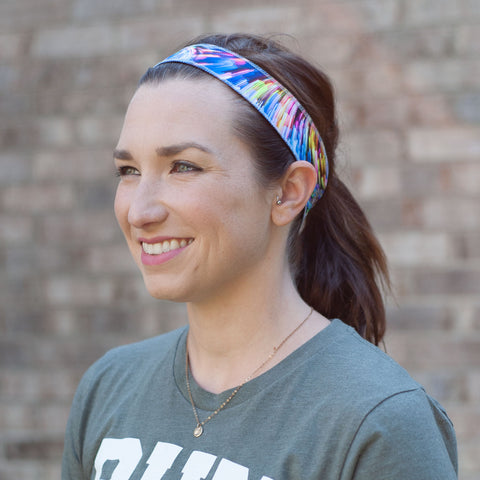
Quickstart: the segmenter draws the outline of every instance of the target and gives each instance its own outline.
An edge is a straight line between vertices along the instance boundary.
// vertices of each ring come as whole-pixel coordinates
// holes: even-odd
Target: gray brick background
[[[213,31],[285,32],[294,36],[285,41],[324,68],[336,83],[343,132],[340,153],[343,175],[367,212],[389,256],[396,295],[389,299],[389,327],[386,343],[388,352],[411,372],[445,406],[456,425],[462,480],[480,479],[480,0],[241,0],[0,0],[0,480],[44,480],[58,478],[63,432],[73,392],[84,369],[110,347],[164,332],[185,322],[184,307],[149,299],[116,225],[112,207],[115,184],[111,155],[128,101],[142,72],[192,36]]]

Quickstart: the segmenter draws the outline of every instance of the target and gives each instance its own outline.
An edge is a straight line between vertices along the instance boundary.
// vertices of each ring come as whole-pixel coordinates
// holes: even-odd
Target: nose
[[[168,211],[161,197],[161,190],[160,185],[156,182],[146,180],[142,180],[138,184],[129,207],[128,216],[128,222],[133,226],[137,228],[144,228],[148,225],[163,222],[168,216]]]

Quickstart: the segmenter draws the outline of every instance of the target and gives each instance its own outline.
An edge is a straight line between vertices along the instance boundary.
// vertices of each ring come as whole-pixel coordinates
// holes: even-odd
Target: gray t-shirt
[[[113,349],[92,366],[81,381],[74,400],[66,433],[62,479],[129,480],[315,480],[407,480],[456,480],[457,463],[455,435],[452,424],[443,410],[398,364],[339,320],[334,320],[329,326],[264,374],[246,383],[230,403],[204,426],[204,434],[197,439],[193,435],[196,422],[188,396],[185,378],[185,350],[187,327],[142,342]],[[218,395],[205,391],[190,377],[192,393],[202,421],[229,396],[231,390]]]

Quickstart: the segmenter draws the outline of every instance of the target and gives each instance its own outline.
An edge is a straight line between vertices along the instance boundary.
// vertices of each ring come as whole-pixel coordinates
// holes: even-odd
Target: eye
[[[139,171],[135,168],[130,166],[121,166],[116,169],[116,175],[119,177],[131,176],[140,175]]]
[[[175,161],[172,165],[171,169],[171,173],[186,173],[190,172],[201,171],[202,169],[188,162],[182,161]]]

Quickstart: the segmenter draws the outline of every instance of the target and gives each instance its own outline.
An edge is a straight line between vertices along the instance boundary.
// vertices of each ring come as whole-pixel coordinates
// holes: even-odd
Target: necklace
[[[304,320],[291,332],[285,337],[279,345],[273,348],[273,350],[264,362],[249,375],[240,385],[236,387],[227,399],[212,413],[204,420],[200,422],[197,409],[195,405],[191,391],[189,376],[189,362],[188,351],[186,348],[186,361],[185,365],[186,383],[188,394],[195,418],[196,422],[196,426],[193,432],[194,437],[200,437],[202,434],[204,425],[220,412],[235,396],[242,387],[249,381],[275,356],[278,351],[287,341],[291,337],[303,326],[313,313],[313,308],[311,308],[310,312]]]

